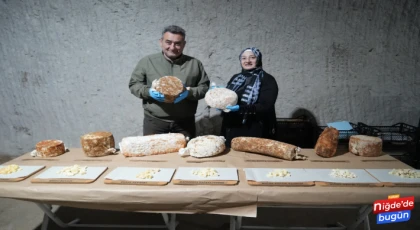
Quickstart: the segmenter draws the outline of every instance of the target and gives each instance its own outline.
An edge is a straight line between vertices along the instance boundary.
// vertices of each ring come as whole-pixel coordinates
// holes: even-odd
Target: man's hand
[[[183,100],[188,96],[189,92],[190,91],[186,90],[180,94],[174,101],[174,104],[178,103]]]
[[[164,95],[161,93],[151,88],[150,87],[149,92],[150,97],[151,97],[157,101],[162,102],[166,101],[165,100]]]
[[[225,113],[226,111],[229,112],[230,111],[231,112],[235,112],[239,111],[239,105],[237,105],[231,106],[230,105],[226,106],[226,108]]]

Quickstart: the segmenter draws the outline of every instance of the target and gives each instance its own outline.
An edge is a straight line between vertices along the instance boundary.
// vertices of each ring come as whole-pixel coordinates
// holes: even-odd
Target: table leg
[[[362,222],[365,222],[365,229],[369,230],[370,228],[369,223],[366,224],[366,222],[369,222],[368,216],[372,211],[372,205],[365,205],[359,210],[359,214],[357,218],[356,217],[356,221],[347,227],[348,230],[353,230],[357,228]]]
[[[50,205],[39,203],[35,203],[44,213],[44,218],[43,223],[41,229],[43,230],[47,230],[49,221],[49,219],[53,220],[59,227],[64,228],[76,227],[93,228],[135,228],[152,229],[161,228],[159,229],[165,228],[169,230],[175,230],[177,225],[176,218],[176,214],[171,214],[169,219],[167,214],[161,213],[164,219],[165,225],[123,225],[101,224],[77,224],[80,220],[78,218],[68,223],[64,223],[51,209]]]
[[[234,230],[240,230],[242,226],[242,216],[238,216],[237,219],[236,225],[236,229]]]
[[[230,216],[230,228],[228,229],[232,230],[236,230],[236,217],[234,216]]]

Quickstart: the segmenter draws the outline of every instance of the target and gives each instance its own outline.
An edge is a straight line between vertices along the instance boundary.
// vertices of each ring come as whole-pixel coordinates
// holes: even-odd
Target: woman
[[[227,88],[236,92],[238,96],[238,104],[233,106],[229,106],[225,109],[231,110],[222,114],[223,118],[221,135],[225,136],[226,140],[226,144],[229,148],[233,138],[240,136],[258,137],[265,138],[274,139],[275,135],[276,125],[275,104],[278,93],[278,87],[275,78],[271,75],[265,72],[262,68],[262,54],[257,48],[253,47],[242,50],[239,57],[242,68],[241,73],[235,74],[227,84]]]

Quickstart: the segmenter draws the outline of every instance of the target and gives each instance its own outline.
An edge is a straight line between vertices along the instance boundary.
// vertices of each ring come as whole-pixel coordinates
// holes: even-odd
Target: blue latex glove
[[[178,103],[183,100],[188,96],[189,92],[190,91],[186,90],[180,94],[174,101],[175,104]]]
[[[229,112],[235,112],[239,111],[239,105],[230,106],[230,105],[225,108],[231,111]]]
[[[217,86],[216,83],[212,82],[209,89],[210,90],[217,88],[226,88],[222,86]]]
[[[163,94],[151,88],[150,87],[149,92],[150,97],[151,97],[157,101],[162,102],[164,102],[165,99]]]

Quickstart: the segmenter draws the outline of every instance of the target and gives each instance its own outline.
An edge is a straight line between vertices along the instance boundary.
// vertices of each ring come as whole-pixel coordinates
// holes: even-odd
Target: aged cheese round
[[[375,137],[363,135],[355,135],[350,137],[349,144],[349,151],[354,154],[367,157],[374,157],[382,155],[382,139]]]
[[[323,130],[323,131],[319,137],[315,146],[315,151],[317,155],[327,158],[332,157],[336,154],[337,147],[338,145],[339,135],[339,131],[336,129],[332,127],[328,127]]]
[[[223,110],[227,107],[226,106],[230,105],[232,106],[237,104],[238,97],[236,93],[233,91],[229,89],[225,88],[216,88],[208,91],[205,95],[205,101],[210,108],[215,108]]]
[[[113,154],[116,152],[114,138],[112,133],[103,131],[97,131],[99,132],[94,132],[88,133],[80,137],[81,144],[83,152],[88,156],[91,157],[105,156],[108,155]]]
[[[37,143],[36,146],[37,155],[43,157],[53,157],[58,156],[64,153],[65,153],[65,147],[63,141],[59,140],[44,140]]]
[[[178,153],[182,156],[188,156],[188,155],[199,158],[215,156],[221,153],[225,150],[225,138],[222,136],[208,135],[204,135],[206,136],[201,136],[191,139],[188,143],[186,148],[181,148]]]
[[[164,76],[154,82],[152,86],[155,90],[161,93],[165,96],[165,101],[170,103],[174,101],[178,96],[180,94],[184,91],[184,86],[181,80],[178,78],[174,76]]]

